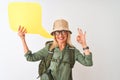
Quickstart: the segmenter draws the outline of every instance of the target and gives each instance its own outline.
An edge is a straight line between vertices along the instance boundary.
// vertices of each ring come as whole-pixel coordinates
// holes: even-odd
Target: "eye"
[[[64,30],[60,32],[63,34],[66,34],[68,32]]]
[[[55,34],[55,35],[59,35],[60,33],[60,31],[56,31]]]
[[[55,31],[54,34],[57,35],[61,35],[59,34],[66,35],[67,33],[67,31],[63,30],[61,31]]]

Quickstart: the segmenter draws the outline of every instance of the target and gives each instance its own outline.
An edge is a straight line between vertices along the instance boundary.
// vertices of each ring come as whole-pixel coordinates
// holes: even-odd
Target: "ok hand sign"
[[[86,41],[86,32],[83,32],[79,27],[78,29],[78,37],[77,35],[76,39],[78,42],[79,43],[83,46],[81,47],[83,47],[87,46]]]

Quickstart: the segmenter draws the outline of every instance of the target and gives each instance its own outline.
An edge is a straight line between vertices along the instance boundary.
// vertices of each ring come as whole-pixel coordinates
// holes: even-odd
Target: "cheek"
[[[55,37],[55,40],[58,41],[59,41],[59,37]]]
[[[67,37],[65,37],[66,42],[67,41]]]

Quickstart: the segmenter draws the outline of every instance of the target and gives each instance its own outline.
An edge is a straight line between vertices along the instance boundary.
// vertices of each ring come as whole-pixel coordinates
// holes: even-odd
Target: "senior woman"
[[[54,52],[50,65],[48,69],[52,70],[51,71],[52,79],[49,79],[48,75],[46,73],[42,74],[41,79],[42,80],[73,80],[72,75],[72,68],[71,68],[69,63],[70,59],[69,54],[70,56],[69,47],[72,47],[74,50],[74,55],[75,55],[73,59],[75,59],[75,61],[77,61],[83,65],[87,66],[91,66],[93,65],[92,58],[92,53],[91,53],[89,48],[86,42],[86,38],[85,37],[86,33],[83,33],[81,29],[78,28],[78,36],[76,38],[77,42],[82,46],[84,55],[74,46],[73,45],[71,42],[71,36],[72,32],[69,30],[69,26],[67,21],[63,19],[58,19],[56,20],[55,21],[53,25],[53,30],[50,34],[54,36],[53,42],[50,42],[50,44],[48,44],[44,47],[36,52],[32,53],[32,51],[30,51],[27,45],[25,38],[26,29],[23,27],[19,26],[18,33],[18,34],[22,41],[24,50],[25,56],[28,61],[38,61],[42,59],[42,57],[46,57],[48,55],[48,51],[50,51],[55,50],[52,52]],[[66,62],[67,63],[61,62],[60,64],[60,60],[67,61],[68,61],[68,63]]]

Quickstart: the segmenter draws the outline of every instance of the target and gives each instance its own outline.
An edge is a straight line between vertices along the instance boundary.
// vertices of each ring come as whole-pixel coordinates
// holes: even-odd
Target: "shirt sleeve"
[[[93,64],[92,57],[92,53],[91,53],[88,55],[83,54],[77,49],[75,49],[75,59],[80,63],[85,66],[92,66]]]
[[[24,56],[25,56],[27,61],[31,61],[31,62],[35,61],[39,61],[40,60],[44,57],[47,56],[48,52],[48,46],[47,46],[42,49],[36,52],[32,53],[33,52],[29,50]]]

